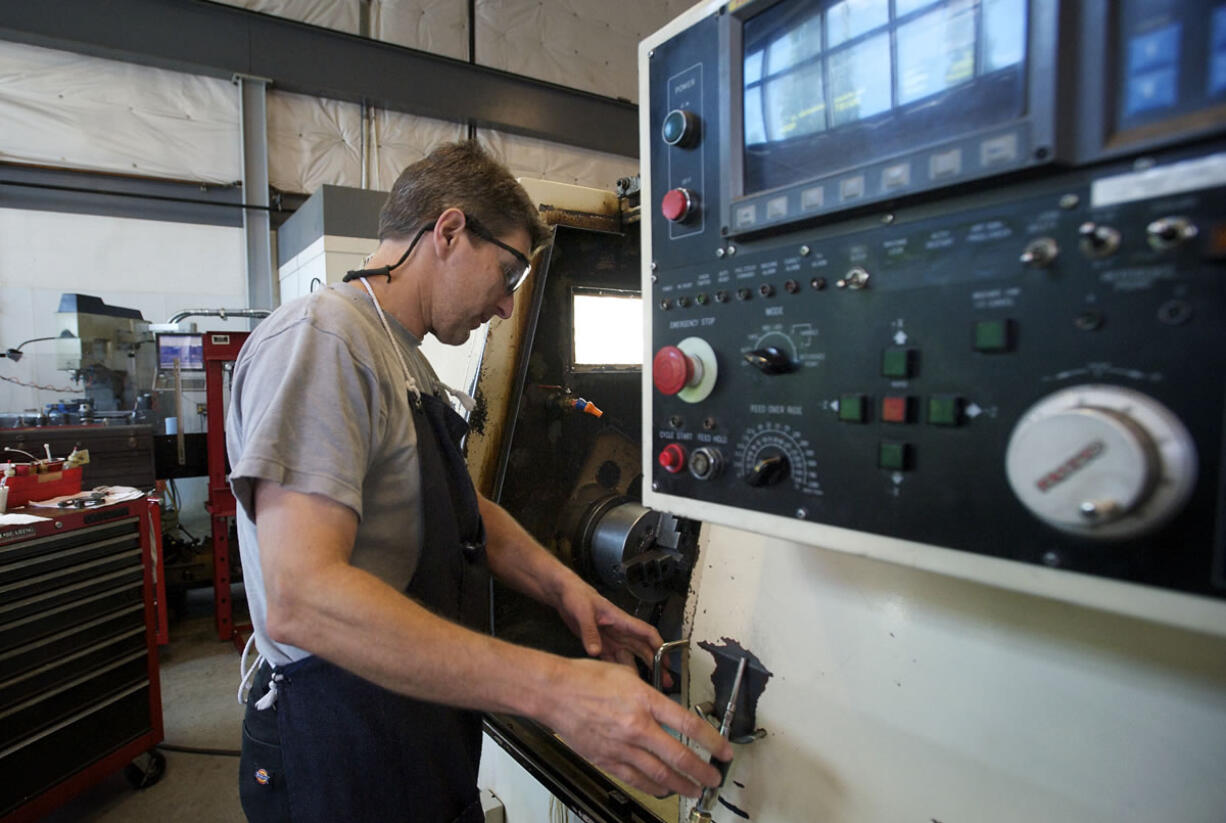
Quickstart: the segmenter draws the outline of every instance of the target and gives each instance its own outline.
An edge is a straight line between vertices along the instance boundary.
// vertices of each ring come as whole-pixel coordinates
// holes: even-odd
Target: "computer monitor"
[[[181,334],[163,333],[157,335],[158,370],[173,370],[177,359],[180,371],[200,371],[204,370],[203,347],[203,336],[199,334]]]

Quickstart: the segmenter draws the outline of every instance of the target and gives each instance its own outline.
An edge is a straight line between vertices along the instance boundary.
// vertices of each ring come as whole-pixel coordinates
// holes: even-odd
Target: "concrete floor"
[[[213,622],[212,588],[191,591],[183,615],[169,623],[170,644],[159,649],[165,743],[196,748],[237,750],[240,744],[243,710],[234,699],[239,679],[239,654],[231,643],[218,641]],[[144,790],[134,790],[120,772],[114,774],[43,819],[45,823],[147,823],[184,819],[200,823],[242,823],[245,819],[238,801],[237,779],[238,757],[165,752],[167,770],[158,783]],[[234,592],[235,623],[247,622],[240,588]]]

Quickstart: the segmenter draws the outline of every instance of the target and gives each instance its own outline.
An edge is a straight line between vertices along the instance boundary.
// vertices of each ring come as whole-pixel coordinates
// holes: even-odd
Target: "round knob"
[[[794,366],[789,356],[779,348],[772,345],[745,353],[744,357],[746,361],[764,373],[770,375],[782,374],[792,371]]]
[[[701,382],[702,370],[701,362],[689,356],[677,346],[665,346],[660,349],[653,358],[653,384],[664,395],[674,395],[688,386]]]
[[[692,452],[689,459],[689,470],[694,477],[700,480],[708,480],[717,476],[722,470],[724,463],[721,452],[716,448],[705,446],[697,449]]]
[[[1020,257],[1020,262],[1029,267],[1036,268],[1047,268],[1054,262],[1060,252],[1057,242],[1051,237],[1039,237],[1028,244]]]
[[[751,486],[760,487],[775,485],[786,479],[790,473],[790,463],[785,452],[775,447],[767,447],[760,452],[745,477],[746,482]]]
[[[661,135],[664,142],[670,146],[687,147],[694,145],[697,141],[699,128],[699,120],[693,112],[681,109],[674,109],[667,114],[662,124]]]
[[[680,472],[686,465],[686,453],[684,448],[678,444],[674,443],[665,447],[660,453],[658,457],[659,465],[667,471],[674,474]]]
[[[661,212],[666,219],[673,222],[683,222],[695,211],[696,197],[691,190],[684,188],[676,188],[667,192],[664,196],[661,203]]]
[[[1010,485],[1020,501],[1037,517],[1057,529],[1093,538],[1114,539],[1133,537],[1155,528],[1182,508],[1193,488],[1196,474],[1196,451],[1190,436],[1178,417],[1153,398],[1118,386],[1096,385],[1066,389],[1041,400],[1019,420],[1011,436],[1006,455],[1006,471]]]

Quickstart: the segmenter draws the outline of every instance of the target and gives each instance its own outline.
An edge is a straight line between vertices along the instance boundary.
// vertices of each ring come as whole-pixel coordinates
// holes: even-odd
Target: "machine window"
[[[572,312],[573,348],[573,365],[578,369],[609,368],[641,368],[643,357],[643,334],[642,299],[637,293],[621,292],[577,292],[573,294]]]

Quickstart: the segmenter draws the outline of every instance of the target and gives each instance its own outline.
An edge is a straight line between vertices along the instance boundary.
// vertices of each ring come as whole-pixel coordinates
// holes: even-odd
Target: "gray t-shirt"
[[[231,485],[238,503],[236,519],[245,586],[258,649],[275,666],[308,656],[308,651],[271,641],[265,630],[267,609],[254,516],[253,480],[268,480],[294,491],[323,495],[351,508],[360,518],[350,562],[402,591],[415,572],[421,544],[420,476],[415,433],[402,368],[366,290],[337,284],[284,305],[259,324],[241,350],[233,371],[230,407],[226,423]],[[419,390],[441,395],[441,383],[419,349],[420,341],[389,315],[385,315]]]

